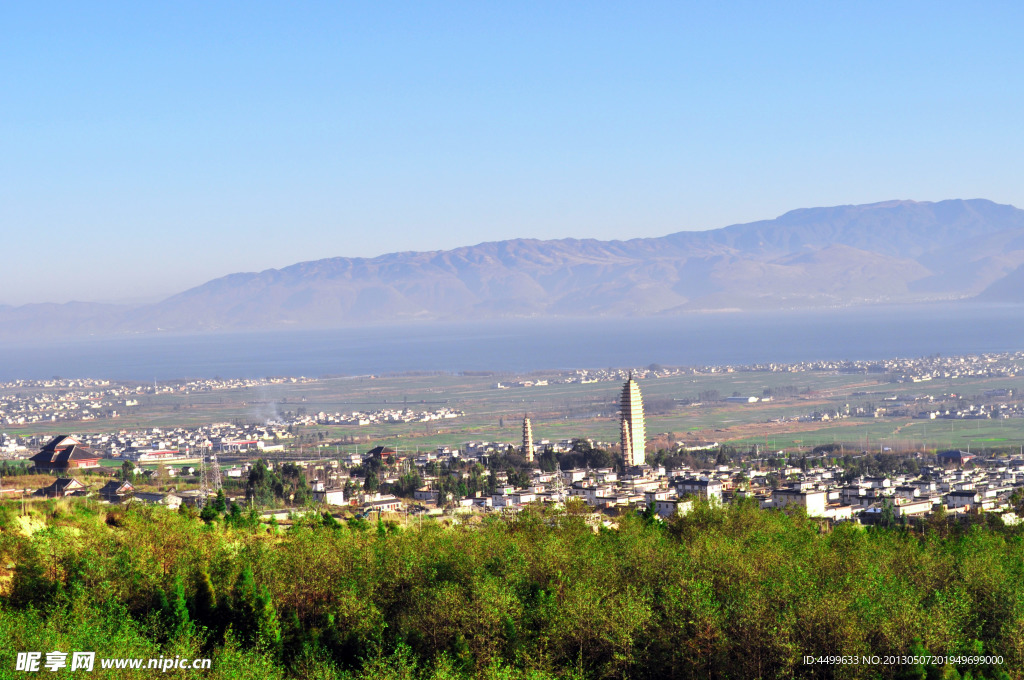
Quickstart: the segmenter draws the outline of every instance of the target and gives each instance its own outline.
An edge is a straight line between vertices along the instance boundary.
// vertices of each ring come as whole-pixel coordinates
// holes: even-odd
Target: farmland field
[[[597,442],[616,443],[619,431],[617,416],[621,377],[614,373],[595,383],[557,382],[566,375],[553,372],[524,375],[501,374],[465,375],[447,373],[349,377],[185,394],[158,394],[141,397],[139,406],[118,419],[62,422],[6,429],[9,434],[75,433],[196,426],[218,422],[261,423],[311,415],[387,409],[431,410],[445,406],[463,411],[464,417],[423,422],[352,425],[302,425],[300,432],[322,431],[334,452],[363,451],[368,445],[385,444],[405,451],[476,441],[519,442],[521,417],[530,414],[537,439],[589,438]],[[914,383],[889,383],[885,376],[807,370],[790,372],[748,371],[679,374],[641,380],[651,447],[682,443],[718,442],[764,450],[808,450],[821,444],[839,444],[855,450],[912,450],[954,447],[1020,447],[1024,441],[1024,418],[919,420],[911,417],[853,417],[823,421],[809,419],[814,413],[870,410],[910,396],[934,398],[934,404],[985,402],[984,392],[1009,388],[1019,395],[1024,378],[972,378]],[[751,403],[700,402],[701,395],[760,397],[770,392],[776,396],[770,401]],[[550,382],[546,385],[497,389],[496,383],[511,384],[525,380]]]

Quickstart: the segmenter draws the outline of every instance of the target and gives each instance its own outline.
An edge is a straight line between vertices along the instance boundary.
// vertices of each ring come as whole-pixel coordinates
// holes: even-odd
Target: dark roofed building
[[[382,446],[377,446],[369,451],[367,455],[372,457],[389,458],[397,453],[393,448]]]
[[[960,450],[948,450],[937,453],[937,458],[940,463],[953,463],[961,466],[972,460],[975,456],[967,452]]]
[[[51,498],[61,498],[71,496],[85,495],[86,491],[86,486],[76,479],[72,478],[60,478],[48,486],[37,490],[34,495],[43,496]]]
[[[135,490],[133,486],[127,481],[110,481],[104,486],[98,492],[102,499],[112,503],[119,503],[126,499],[131,497]]]
[[[60,475],[67,474],[69,470],[84,468],[98,467],[100,457],[87,447],[72,437],[65,435],[59,435],[46,444],[40,451],[30,459],[34,463],[36,470]]]

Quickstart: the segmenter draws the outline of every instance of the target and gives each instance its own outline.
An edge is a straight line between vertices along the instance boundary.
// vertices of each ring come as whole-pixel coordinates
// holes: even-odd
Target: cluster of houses
[[[888,375],[893,382],[908,383],[926,382],[933,379],[984,378],[1014,377],[1024,373],[1024,352],[1002,352],[955,356],[936,356],[916,358],[897,358],[878,361],[814,361],[789,364],[759,364],[740,368],[739,370],[786,372],[814,371],[853,374],[865,374]]]
[[[378,493],[362,493],[364,478],[351,476],[349,467],[363,461],[364,456],[355,453],[341,460],[309,461],[306,474],[313,480],[314,499],[332,505],[355,505],[367,509],[389,511],[448,508],[457,512],[488,511],[514,512],[531,503],[561,503],[575,497],[597,511],[631,507],[649,507],[664,517],[687,512],[697,498],[722,504],[739,497],[752,497],[763,508],[782,508],[792,505],[802,506],[808,515],[835,521],[879,522],[887,509],[895,519],[925,516],[942,508],[948,514],[987,512],[1000,514],[1008,524],[1018,521],[1009,501],[1015,490],[1024,486],[1024,457],[981,459],[962,451],[942,452],[935,464],[922,466],[920,476],[896,474],[884,477],[862,477],[843,483],[844,470],[836,466],[813,468],[783,467],[767,473],[732,466],[722,466],[709,470],[678,469],[667,472],[663,466],[639,465],[621,474],[611,469],[581,469],[547,472],[534,468],[528,485],[515,487],[505,472],[495,472],[494,493],[461,498],[442,497],[430,472],[432,463],[485,462],[494,449],[465,447],[461,451],[443,447],[435,451],[406,455],[379,446],[364,457],[377,455],[390,464],[380,483],[398,483],[401,472],[416,466],[425,485],[414,492],[412,501]],[[773,478],[785,480],[773,489]],[[491,474],[486,468],[477,472],[485,477]]]
[[[699,473],[686,471],[658,489],[646,500],[663,516],[687,511],[689,498],[704,498],[720,502],[743,496],[756,498],[762,508],[782,508],[792,505],[802,506],[809,515],[837,521],[855,520],[864,523],[877,523],[888,511],[894,520],[926,516],[940,510],[948,514],[987,512],[1000,514],[1006,523],[1019,522],[1010,500],[1016,489],[1024,487],[1024,457],[981,460],[964,451],[940,452],[936,465],[922,466],[920,475],[864,476],[842,483],[843,471],[840,467],[823,467],[804,470],[792,467],[783,468],[776,473],[786,482],[774,489],[766,473],[746,472],[727,466]],[[974,466],[962,467],[973,460]]]
[[[296,416],[286,419],[287,424],[302,425],[306,424],[327,425],[351,425],[362,426],[374,424],[393,423],[405,423],[428,422],[462,417],[466,414],[461,410],[445,407],[431,410],[416,410],[408,408],[396,409],[381,409],[370,411],[355,411],[345,414],[339,413],[329,414],[321,411],[315,415]]]
[[[24,442],[17,437],[10,435],[6,433],[0,432],[0,458],[15,458],[27,451],[28,449]]]
[[[313,381],[304,377],[290,378],[255,379],[202,379],[149,384],[127,383],[113,383],[108,380],[76,379],[19,380],[0,383],[0,425],[16,426],[67,421],[89,421],[102,418],[117,418],[139,406],[141,395],[183,395],[221,390],[242,389],[285,383],[304,383]]]
[[[410,509],[465,512],[516,511],[532,503],[563,503],[574,497],[598,512],[633,507],[650,508],[662,517],[687,513],[697,499],[723,504],[740,497],[754,498],[762,508],[802,507],[808,515],[835,521],[877,522],[926,516],[940,510],[951,515],[983,512],[1000,514],[1007,523],[1018,522],[1010,497],[1024,486],[1024,456],[983,459],[963,451],[940,452],[935,462],[920,466],[919,475],[898,474],[849,480],[840,466],[823,466],[806,469],[784,465],[768,471],[724,465],[704,470],[684,468],[668,471],[662,466],[636,465],[621,473],[609,468],[527,472],[528,483],[512,484],[509,473],[495,471],[490,494],[478,493],[463,499],[439,492],[436,463],[448,463],[449,470],[465,469],[463,462],[487,463],[497,449],[475,443],[460,450],[444,447],[431,451],[404,454],[379,446],[364,454],[348,454],[326,460],[290,461],[304,469],[315,501],[331,506],[359,506],[363,512],[397,512]],[[58,475],[58,481],[34,493],[55,498],[89,494],[111,503],[131,501],[159,504],[171,508],[201,502],[197,491],[156,494],[138,493],[130,483],[114,479],[98,490],[89,488],[73,476],[76,471],[97,468],[103,453],[77,437],[61,435],[43,442],[31,460],[38,470]],[[398,483],[403,475],[416,468],[425,484],[408,499],[363,490],[365,478],[353,476],[353,468],[372,458],[382,461],[380,484]],[[153,430],[148,445],[168,446],[168,432]],[[227,478],[247,475],[247,463],[224,471]],[[493,473],[484,466],[476,466],[475,473],[487,478]],[[196,474],[195,468],[181,471]],[[470,472],[449,472],[458,476]]]
[[[824,422],[849,418],[899,418],[955,420],[977,420],[1017,418],[1024,417],[1024,403],[1018,402],[1013,389],[988,390],[974,402],[967,402],[962,396],[955,393],[946,393],[939,395],[875,395],[881,401],[862,406],[845,405],[829,409],[819,409],[789,419],[804,422]],[[774,421],[781,422],[788,419],[781,418]],[[866,396],[861,392],[853,396]]]
[[[667,474],[663,467],[637,466],[620,475],[610,469],[572,470],[548,473],[534,469],[529,487],[517,488],[499,482],[493,495],[463,499],[443,499],[428,486],[415,492],[416,503],[441,504],[467,509],[515,511],[533,502],[563,502],[568,498],[578,498],[596,511],[632,507],[650,508],[664,518],[688,512],[697,499],[723,504],[740,497],[753,497],[762,508],[802,507],[809,516],[836,521],[857,521],[867,524],[880,522],[887,510],[894,521],[926,516],[941,509],[948,514],[987,512],[1000,514],[1006,523],[1019,522],[1009,499],[1017,488],[1024,487],[1024,457],[1007,460],[987,460],[972,468],[925,467],[920,476],[861,477],[846,483],[840,483],[841,468],[790,471],[785,485],[773,489],[765,475],[722,466],[715,470],[677,470]],[[972,457],[964,452],[949,452],[946,463],[966,463]]]
[[[492,389],[500,389],[542,387],[557,384],[589,384],[601,382],[621,382],[628,379],[631,374],[635,379],[667,377],[677,375],[687,375],[695,373],[693,368],[677,368],[649,367],[647,368],[619,369],[578,369],[553,372],[546,377],[520,378],[512,380],[496,382],[492,384]]]
[[[183,503],[195,505],[200,501],[199,491],[190,491],[165,493],[137,491],[130,482],[114,479],[95,491],[74,475],[84,471],[97,471],[101,468],[100,461],[102,456],[77,438],[67,435],[59,435],[50,439],[30,459],[35,469],[40,472],[56,475],[57,479],[49,485],[35,490],[0,489],[3,495],[20,495],[29,490],[35,496],[58,498],[95,495],[102,501],[113,503],[137,502],[164,506],[175,510]],[[195,468],[182,468],[181,472],[196,473]],[[110,469],[111,476],[116,476],[121,470]],[[134,468],[135,473],[142,474],[141,468]],[[149,470],[146,474],[153,475],[155,471]],[[168,472],[175,470],[169,467]]]
[[[489,456],[507,451],[511,444],[507,442],[483,441],[474,440],[465,443],[460,449],[463,459],[484,460]],[[535,450],[549,450],[555,453],[565,453],[572,450],[579,440],[570,438],[557,440],[541,439],[534,440]],[[604,442],[586,439],[588,446],[595,448],[610,448],[614,445],[609,442]]]
[[[887,375],[894,383],[914,383],[940,379],[1013,377],[1024,374],[1024,352],[1005,352],[947,357],[937,356],[906,359],[897,358],[880,361],[848,361],[826,360],[789,363],[765,363],[745,365],[709,365],[686,367],[670,367],[652,366],[645,368],[562,371],[557,377],[549,378],[551,383],[583,383],[625,380],[630,374],[639,379],[659,378],[680,375],[723,374],[743,372],[783,372],[787,373],[814,372]],[[502,383],[513,386],[517,383]]]
[[[220,378],[206,379],[195,379],[187,381],[174,381],[165,383],[164,387],[172,393],[180,393],[184,394],[228,390],[256,388],[274,385],[316,383],[317,378],[296,377],[239,378],[227,379]]]
[[[93,420],[99,418],[117,417],[126,407],[136,405],[137,401],[128,396],[120,388],[102,387],[86,383],[54,391],[34,390],[27,392],[0,393],[0,424],[10,426],[76,420]]]
[[[917,383],[941,379],[948,380],[962,378],[990,378],[1013,377],[1024,373],[1024,353],[999,353],[961,356],[892,360],[870,364],[872,366],[881,365],[896,383]]]
[[[980,460],[965,452],[953,451],[940,454],[939,464],[923,467],[919,476],[861,477],[843,484],[841,467],[826,467],[809,469],[783,468],[776,472],[786,480],[783,485],[773,489],[767,473],[744,471],[737,467],[721,466],[713,470],[675,470],[667,473],[664,467],[644,465],[632,467],[622,475],[611,469],[581,469],[552,472],[532,470],[529,485],[519,488],[509,485],[506,473],[496,473],[494,494],[461,498],[441,498],[425,468],[426,456],[415,461],[422,467],[425,486],[415,491],[411,502],[385,495],[357,493],[349,499],[341,492],[347,481],[350,488],[362,488],[362,479],[349,477],[343,466],[323,478],[330,481],[314,483],[314,497],[333,505],[352,504],[367,508],[397,511],[413,506],[420,508],[445,507],[458,511],[493,511],[514,512],[531,503],[561,503],[575,497],[597,511],[631,507],[651,508],[664,518],[688,512],[696,499],[723,504],[740,497],[753,497],[762,508],[802,507],[810,516],[836,521],[880,522],[887,509],[894,520],[926,516],[941,509],[948,514],[987,512],[1000,514],[1007,523],[1018,522],[1009,499],[1017,488],[1024,487],[1024,457]],[[385,477],[382,482],[398,480]]]
[[[940,453],[935,464],[921,466],[921,474],[858,478],[844,483],[844,469],[835,465],[804,470],[791,465],[768,471],[747,470],[736,466],[722,466],[709,470],[678,469],[668,472],[662,466],[632,466],[622,475],[610,469],[582,469],[550,472],[534,469],[530,474],[530,483],[521,487],[512,486],[506,473],[496,472],[493,495],[478,494],[469,498],[442,498],[429,471],[431,462],[485,461],[503,445],[474,442],[459,451],[444,448],[414,456],[401,456],[389,449],[375,449],[387,462],[408,464],[392,466],[396,470],[417,466],[425,485],[414,493],[413,504],[468,510],[493,510],[514,511],[534,502],[562,502],[574,496],[596,510],[636,506],[652,508],[663,517],[688,511],[696,498],[721,503],[739,497],[752,497],[764,508],[803,507],[809,515],[836,521],[876,522],[887,509],[896,518],[925,516],[941,508],[949,514],[980,512],[1000,513],[1009,524],[1017,521],[1009,499],[1024,483],[1024,457],[981,459],[961,450]],[[344,464],[357,464],[359,455],[309,474],[337,491],[344,487],[362,489],[364,479],[351,477]],[[377,503],[397,507],[403,502],[392,497],[358,494],[350,498],[335,494],[334,499],[356,504]],[[398,472],[381,478],[381,483],[398,482]],[[487,477],[491,472],[485,468],[480,474]]]
[[[108,482],[94,493],[78,479],[73,477],[63,477],[57,479],[49,486],[36,490],[34,495],[43,497],[60,498],[95,496],[98,501],[114,504],[125,504],[136,503],[159,506],[175,511],[185,502],[195,505],[199,495],[195,492],[147,492],[137,491],[131,483],[126,481],[114,480]]]
[[[75,435],[76,440],[106,458],[130,460],[142,464],[196,461],[202,453],[269,453],[283,450],[285,441],[293,438],[287,427],[280,425],[244,425],[229,423],[216,423],[192,428],[151,428],[104,433]],[[37,450],[48,443],[49,436],[40,436],[9,439],[16,442],[16,452]]]

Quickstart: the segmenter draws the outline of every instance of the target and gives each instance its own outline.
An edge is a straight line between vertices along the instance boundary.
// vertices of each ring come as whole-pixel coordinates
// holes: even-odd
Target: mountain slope
[[[669,314],[695,310],[785,308],[962,299],[984,292],[987,300],[1000,295],[1000,283],[1009,275],[1018,280],[1024,260],[1024,210],[977,199],[922,203],[906,201],[795,210],[775,219],[705,231],[623,241],[512,239],[443,251],[393,253],[374,258],[329,258],[256,273],[240,273],[219,278],[155,304],[131,308],[46,308],[35,306],[0,308],[0,328],[33,328],[39,315],[63,321],[65,330],[88,332],[200,331],[341,326],[420,319],[476,319],[529,316],[609,316]]]
[[[1015,304],[1024,303],[1024,265],[1022,265],[984,290],[977,297],[978,301],[998,303],[1011,303]]]

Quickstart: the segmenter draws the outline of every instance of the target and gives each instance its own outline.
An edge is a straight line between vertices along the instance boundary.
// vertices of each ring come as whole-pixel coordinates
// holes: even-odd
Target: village
[[[21,427],[51,423],[125,419],[161,399],[230,391],[257,391],[249,403],[264,419],[297,425],[366,425],[391,422],[424,422],[462,417],[465,411],[446,405],[426,410],[409,404],[378,409],[311,413],[300,404],[292,408],[286,403],[259,400],[259,389],[283,385],[317,385],[325,378],[293,377],[219,378],[163,381],[150,384],[96,379],[17,380],[0,383],[0,426]],[[710,376],[749,373],[836,374],[874,376],[892,384],[926,384],[932,381],[977,378],[1012,378],[1024,373],[1024,351],[947,357],[931,357],[877,361],[813,361],[790,364],[781,363],[671,367],[656,365],[633,368],[548,371],[536,376],[503,378],[491,384],[494,389],[536,388],[554,385],[586,385],[621,381],[632,375],[641,380],[686,376]],[[835,409],[828,417],[902,415],[911,413],[918,418],[985,416],[979,411],[952,414],[927,408],[936,399],[934,395],[894,395],[869,412],[858,406],[851,411]],[[751,403],[771,400],[771,394],[723,396],[724,401]],[[1014,396],[1005,390],[986,395],[993,398]],[[946,394],[951,400],[962,399],[955,392]]]
[[[939,513],[948,516],[985,513],[1015,524],[1024,505],[1024,452],[1003,437],[989,439],[1004,443],[991,451],[929,446],[923,441],[868,441],[859,444],[782,447],[714,440],[722,429],[647,437],[641,382],[653,386],[679,376],[721,376],[780,372],[829,376],[865,375],[877,389],[840,393],[827,403],[809,389],[790,385],[725,396],[712,389],[666,402],[748,416],[754,426],[759,408],[772,408],[762,427],[815,425],[854,419],[901,422],[955,420],[1014,423],[1024,416],[1024,406],[1015,387],[999,386],[967,396],[945,389],[914,393],[909,385],[956,378],[1005,379],[1020,374],[1024,352],[951,357],[759,365],[577,370],[499,379],[491,388],[516,389],[625,381],[615,413],[621,435],[619,443],[578,436],[537,437],[527,415],[518,441],[467,438],[442,445],[380,436],[400,426],[434,426],[468,417],[465,399],[389,399],[382,393],[365,393],[385,403],[376,408],[316,410],[323,398],[307,391],[330,383],[314,378],[211,379],[128,385],[104,380],[17,381],[0,385],[0,422],[7,424],[85,422],[160,403],[159,417],[175,421],[191,395],[233,394],[223,409],[244,408],[256,416],[195,425],[110,427],[74,434],[43,430],[19,434],[0,433],[0,455],[8,481],[0,480],[3,498],[84,497],[104,502],[203,507],[218,490],[234,501],[283,518],[317,508],[343,516],[373,512],[459,516],[476,513],[515,513],[530,505],[578,503],[605,517],[636,509],[666,518],[687,513],[699,502],[722,504],[748,498],[764,509],[795,507],[829,522],[903,522]],[[251,484],[255,469],[294,475],[291,485],[257,497]],[[300,391],[279,394],[266,391],[272,386],[291,386]],[[382,380],[363,375],[361,384],[373,386]],[[799,411],[807,399],[819,405],[812,410]],[[448,441],[465,430],[455,427]]]
[[[623,395],[623,444],[573,439],[554,441],[534,438],[529,418],[524,419],[521,444],[473,441],[461,446],[411,452],[380,445],[360,453],[345,453],[336,442],[320,441],[310,445],[306,458],[285,454],[285,443],[295,439],[294,426],[241,426],[224,423],[195,429],[152,429],[142,433],[25,439],[19,456],[6,455],[11,464],[31,465],[32,474],[56,476],[50,484],[34,488],[0,485],[3,498],[83,497],[114,504],[141,502],[176,509],[183,505],[202,508],[220,490],[230,502],[251,505],[253,469],[281,470],[284,465],[300,474],[306,494],[285,494],[258,510],[283,520],[316,509],[343,517],[373,513],[424,514],[457,518],[476,513],[516,513],[533,504],[561,506],[575,501],[606,520],[635,509],[666,519],[692,511],[695,503],[725,504],[749,498],[766,510],[798,507],[808,515],[831,522],[898,523],[931,516],[988,515],[1008,524],[1017,524],[1024,494],[1024,455],[980,455],[958,450],[887,455],[825,447],[809,456],[787,456],[781,452],[738,455],[713,441],[701,446],[677,445],[674,451],[650,452],[630,444],[630,432],[643,439],[642,403],[636,381],[628,380]],[[876,465],[881,460],[890,468],[875,474],[855,474],[850,462]],[[684,463],[679,455],[703,454],[700,464]],[[608,454],[625,443],[626,457]],[[610,462],[598,468],[590,462]]]
[[[18,426],[69,421],[89,421],[99,419],[115,419],[132,413],[140,407],[141,399],[158,395],[187,395],[219,391],[266,387],[270,385],[307,383],[311,379],[298,378],[237,379],[204,379],[173,381],[149,384],[135,383],[118,383],[108,380],[82,379],[18,380],[0,383],[0,426]]]

